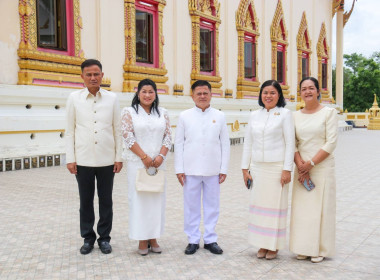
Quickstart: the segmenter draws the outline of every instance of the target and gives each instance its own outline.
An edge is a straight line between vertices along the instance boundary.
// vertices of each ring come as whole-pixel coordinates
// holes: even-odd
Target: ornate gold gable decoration
[[[220,17],[220,4],[218,0],[189,0],[188,5],[192,23],[192,44],[191,48],[192,52],[192,60],[191,83],[192,84],[197,80],[205,80],[211,83],[212,88],[212,92],[214,95],[222,97],[223,96],[223,92],[221,88],[222,84],[219,69],[219,26],[221,22]],[[200,21],[201,17],[207,19],[215,23],[215,76],[201,74],[200,69]]]
[[[36,85],[75,88],[83,88],[83,82],[80,76],[81,72],[80,66],[84,59],[84,54],[81,48],[81,38],[82,20],[80,16],[79,4],[79,0],[73,0],[73,6],[74,48],[75,52],[73,56],[57,54],[38,50],[37,43],[37,31],[36,0],[19,0],[19,9],[21,38],[18,51],[19,60],[18,62],[20,69],[18,73],[18,84],[23,85]]]
[[[334,17],[335,13],[340,9],[344,9],[344,0],[333,0],[332,3],[332,17]]]
[[[309,55],[309,60],[308,71],[310,74],[310,54],[312,53],[311,48],[311,43],[310,36],[308,31],[308,27],[306,18],[306,14],[307,13],[303,12],[301,21],[299,29],[297,36],[297,51],[298,59],[297,76],[297,102],[301,101],[299,84],[302,79],[302,56],[303,52],[307,52]]]
[[[136,28],[135,24],[136,24],[135,14],[136,9],[135,4],[135,0],[124,0],[124,13],[125,35],[125,63],[123,67],[124,71],[123,78],[124,76],[123,89],[124,92],[134,92],[139,82],[143,79],[148,78],[154,81],[157,85],[157,89],[160,94],[169,94],[169,87],[165,84],[169,78],[165,76],[167,73],[163,58],[163,48],[164,44],[163,27],[163,10],[166,4],[166,0],[152,0],[157,4],[158,10],[158,57],[158,67],[145,67],[136,65],[136,38],[135,34]]]
[[[343,0],[333,0],[332,3],[332,18],[340,9],[343,13],[344,9],[345,1]],[[349,12],[344,12],[343,17],[343,27],[347,23],[353,11],[355,4],[355,2],[358,0],[353,0],[351,8]]]
[[[281,0],[279,0],[276,9],[274,17],[272,21],[270,29],[270,33],[272,45],[272,79],[277,80],[277,46],[279,43],[288,46],[288,33],[286,27],[284,18],[284,14]],[[287,70],[287,46],[285,52],[285,84],[281,85],[283,92],[285,98],[289,98],[289,87],[287,84],[287,74],[286,76]]]
[[[328,69],[329,61],[329,52],[330,52],[329,48],[327,44],[325,23],[323,21],[321,28],[318,40],[317,47],[318,67],[318,80],[321,87],[322,85],[322,61],[323,59],[327,59],[327,67]],[[321,89],[322,97],[321,102],[327,103],[331,103],[332,101],[331,96],[330,98],[329,90]]]
[[[343,26],[345,26],[345,25],[348,21],[353,11],[355,4],[355,2],[358,0],[353,0],[351,8],[349,12],[345,12],[343,16],[343,22],[344,22]]]
[[[239,4],[238,10],[236,12],[236,26],[238,34],[238,67],[237,90],[237,98],[247,98],[258,97],[259,93],[259,87],[260,83],[257,77],[255,81],[245,79],[244,66],[244,37],[246,33],[256,36],[256,42],[259,35],[259,23],[254,6],[253,0],[241,0]],[[256,66],[256,70],[258,65],[257,60],[257,51],[256,54],[255,60]]]

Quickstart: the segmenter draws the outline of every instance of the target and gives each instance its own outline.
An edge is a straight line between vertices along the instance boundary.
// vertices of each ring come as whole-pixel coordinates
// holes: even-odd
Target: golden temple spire
[[[377,97],[375,93],[374,96],[374,101],[372,106],[369,110],[369,119],[368,130],[380,130],[380,109],[377,102]]]
[[[377,97],[375,93],[374,95],[374,101],[372,107],[373,108],[379,108],[377,101]]]

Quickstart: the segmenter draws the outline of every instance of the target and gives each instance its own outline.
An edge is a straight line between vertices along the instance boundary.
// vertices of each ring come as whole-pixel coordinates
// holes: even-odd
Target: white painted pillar
[[[336,14],[337,18],[336,19],[336,70],[336,103],[342,110],[343,108],[343,30],[344,26],[343,19],[343,9],[339,9]]]

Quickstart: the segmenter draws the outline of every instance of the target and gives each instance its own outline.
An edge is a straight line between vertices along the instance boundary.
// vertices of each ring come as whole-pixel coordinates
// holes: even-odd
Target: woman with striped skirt
[[[263,83],[260,91],[258,104],[264,108],[252,112],[246,130],[242,160],[242,168],[244,180],[248,188],[248,181],[251,180],[249,211],[248,240],[250,244],[259,248],[257,258],[275,259],[279,249],[285,248],[286,238],[286,225],[288,201],[288,184],[291,180],[291,173],[293,166],[295,143],[295,136],[292,112],[284,107],[286,105],[280,84],[274,80],[270,80]]]

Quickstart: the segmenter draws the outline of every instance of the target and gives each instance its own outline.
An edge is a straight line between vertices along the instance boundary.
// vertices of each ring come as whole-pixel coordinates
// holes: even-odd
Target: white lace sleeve
[[[136,141],[135,134],[134,130],[132,117],[129,111],[125,108],[122,112],[122,119],[121,123],[122,135],[124,143],[126,148],[130,149]]]
[[[172,145],[172,134],[169,117],[167,112],[166,110],[162,113],[164,113],[164,116],[166,123],[165,131],[162,143],[162,146],[168,147],[169,151]]]

